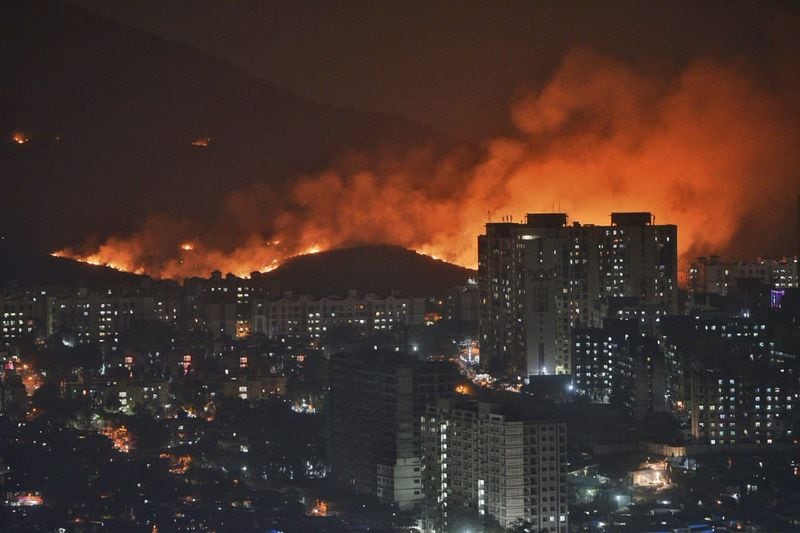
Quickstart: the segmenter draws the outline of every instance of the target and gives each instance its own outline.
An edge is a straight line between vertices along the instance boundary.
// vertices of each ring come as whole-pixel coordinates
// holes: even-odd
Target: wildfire
[[[277,269],[280,264],[276,259],[273,259],[270,263],[270,264],[263,267],[260,270],[261,273],[267,273]]]
[[[12,142],[18,144],[26,144],[30,140],[28,136],[23,132],[19,131],[15,131],[11,137]]]
[[[69,249],[57,250],[49,254],[54,257],[70,259],[85,263],[94,266],[100,266],[110,268],[116,270],[138,274],[142,275],[147,273],[144,267],[135,264],[126,260],[122,257],[115,259],[100,253],[85,255],[73,252]]]
[[[525,213],[562,211],[570,214],[570,222],[608,224],[611,211],[648,211],[657,215],[657,223],[678,225],[680,261],[712,253],[736,255],[779,245],[780,233],[766,229],[784,226],[776,201],[783,207],[795,192],[800,161],[796,91],[768,87],[736,64],[707,60],[695,61],[675,75],[658,76],[585,48],[569,52],[552,78],[541,89],[517,100],[510,113],[517,132],[512,136],[485,140],[477,150],[465,147],[443,156],[423,148],[385,156],[345,158],[318,174],[300,177],[284,188],[260,182],[245,186],[223,198],[215,220],[187,222],[178,215],[156,214],[145,219],[139,231],[128,237],[110,237],[103,244],[82,251],[62,250],[56,254],[129,271],[142,270],[156,277],[180,279],[219,270],[239,275],[273,270],[287,258],[354,244],[395,244],[474,269],[477,262],[477,238],[487,221],[509,216],[521,221]],[[203,231],[209,232],[191,253],[191,261],[181,257],[182,243]]]
[[[104,266],[118,270],[142,274],[146,273],[158,278],[164,278],[180,280],[192,276],[207,276],[214,270],[230,272],[240,277],[248,278],[252,272],[266,273],[275,270],[286,260],[294,256],[316,254],[327,248],[319,243],[296,247],[280,246],[281,240],[264,241],[260,239],[252,239],[250,243],[227,254],[208,249],[202,242],[185,240],[178,241],[175,245],[179,256],[167,261],[158,269],[148,268],[139,259],[140,249],[139,245],[132,246],[122,241],[114,240],[102,246],[94,253],[84,254],[71,249],[63,249],[50,253],[55,257],[67,258],[97,266]],[[191,251],[191,259],[184,260],[180,255]]]
[[[54,257],[73,259],[95,266],[103,266],[120,270],[127,270],[126,265],[120,266],[112,261],[104,261],[99,254],[94,254],[83,256],[72,254],[67,249],[53,252],[50,254]]]
[[[211,137],[201,137],[196,139],[191,143],[191,145],[197,147],[208,147],[211,141]]]
[[[315,254],[321,252],[322,250],[321,246],[317,244],[314,244],[304,249],[299,255],[304,255]]]

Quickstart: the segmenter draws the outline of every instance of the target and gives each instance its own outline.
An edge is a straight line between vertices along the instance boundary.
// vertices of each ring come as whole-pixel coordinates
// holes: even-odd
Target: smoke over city
[[[684,261],[700,254],[721,253],[734,258],[749,253],[794,253],[787,234],[768,230],[794,221],[800,162],[798,123],[798,63],[796,53],[776,58],[775,66],[756,69],[742,62],[698,58],[679,73],[666,74],[636,66],[586,48],[577,48],[568,53],[551,79],[540,90],[521,92],[509,111],[518,134],[504,138],[488,139],[477,148],[467,146],[444,157],[429,149],[393,154],[345,154],[324,172],[299,177],[286,187],[272,187],[260,181],[229,193],[213,220],[193,220],[171,212],[148,217],[135,234],[109,237],[105,242],[56,252],[94,263],[171,278],[208,274],[212,270],[242,274],[273,269],[289,256],[356,244],[383,243],[400,245],[472,268],[476,263],[476,238],[487,220],[510,216],[517,222],[528,212],[562,211],[580,223],[608,223],[611,211],[652,211],[658,223],[679,225],[679,250]]]

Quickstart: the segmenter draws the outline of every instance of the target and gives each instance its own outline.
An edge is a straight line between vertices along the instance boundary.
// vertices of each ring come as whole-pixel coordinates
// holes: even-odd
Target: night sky
[[[757,65],[771,54],[777,25],[796,23],[799,10],[794,2],[753,1],[657,2],[625,1],[581,2],[385,2],[363,1],[332,2],[254,1],[224,2],[205,0],[193,1],[189,10],[181,0],[79,0],[71,2],[144,30],[188,44],[315,101],[371,111],[394,112],[462,138],[477,140],[512,132],[508,109],[519,90],[540,89],[572,47],[585,46],[654,71],[679,69],[699,57],[740,58]]]

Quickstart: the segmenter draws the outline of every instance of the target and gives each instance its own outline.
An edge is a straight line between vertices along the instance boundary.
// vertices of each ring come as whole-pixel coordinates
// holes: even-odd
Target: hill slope
[[[303,174],[321,170],[334,158],[352,150],[376,150],[423,145],[444,146],[451,142],[446,137],[400,117],[366,113],[316,104],[249,75],[220,60],[202,54],[189,47],[147,34],[68,5],[33,0],[0,3],[0,30],[4,43],[0,61],[0,100],[4,105],[0,118],[0,235],[34,250],[48,251],[94,238],[133,231],[149,213],[163,212],[196,220],[212,219],[226,193],[254,180],[278,185]],[[11,139],[19,131],[28,141],[19,145]],[[194,141],[209,138],[208,146],[195,146]]]
[[[309,294],[315,296],[346,295],[348,290],[355,290],[361,293],[387,294],[394,290],[409,295],[423,296],[443,294],[452,287],[466,283],[467,279],[475,275],[474,271],[426,256],[398,246],[360,246],[295,257],[270,273],[261,275],[261,279],[283,291],[293,291],[299,294]]]
[[[408,295],[423,296],[442,295],[455,286],[465,284],[468,279],[475,276],[475,272],[398,246],[375,245],[340,249],[295,257],[271,272],[257,275],[257,283],[274,291],[288,291],[320,297],[335,295],[347,295],[348,291],[354,290],[362,294],[371,293],[386,295],[393,291]],[[61,285],[72,287],[86,286],[100,288],[134,284],[161,283],[172,286],[172,281],[158,281],[146,276],[88,264],[69,259],[42,255],[26,254],[0,249],[0,288]]]
[[[36,286],[93,287],[102,288],[143,283],[153,283],[152,279],[147,276],[124,272],[103,266],[96,266],[68,259],[42,255],[10,253],[0,250],[0,288],[26,288]],[[156,283],[172,284],[165,281]]]

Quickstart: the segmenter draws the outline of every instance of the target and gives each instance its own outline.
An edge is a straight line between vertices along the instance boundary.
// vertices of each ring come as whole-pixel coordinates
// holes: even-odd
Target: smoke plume
[[[476,265],[476,239],[488,217],[497,220],[509,214],[519,221],[525,212],[563,211],[582,223],[608,223],[611,211],[652,211],[659,222],[679,225],[679,250],[683,259],[706,253],[723,253],[733,257],[772,253],[794,253],[788,246],[800,168],[796,55],[776,60],[780,67],[756,69],[742,62],[699,59],[673,75],[655,74],[587,49],[575,49],[566,55],[559,69],[542,89],[521,95],[511,108],[511,117],[519,133],[513,137],[486,140],[476,156],[469,147],[442,158],[424,149],[391,157],[348,154],[320,174],[300,177],[286,189],[258,183],[229,194],[214,221],[193,221],[166,214],[150,217],[134,235],[108,238],[102,245],[80,250],[62,250],[57,254],[168,278],[204,275],[215,269],[241,274],[272,269],[288,256],[355,244],[378,243],[398,244],[469,267]]]

